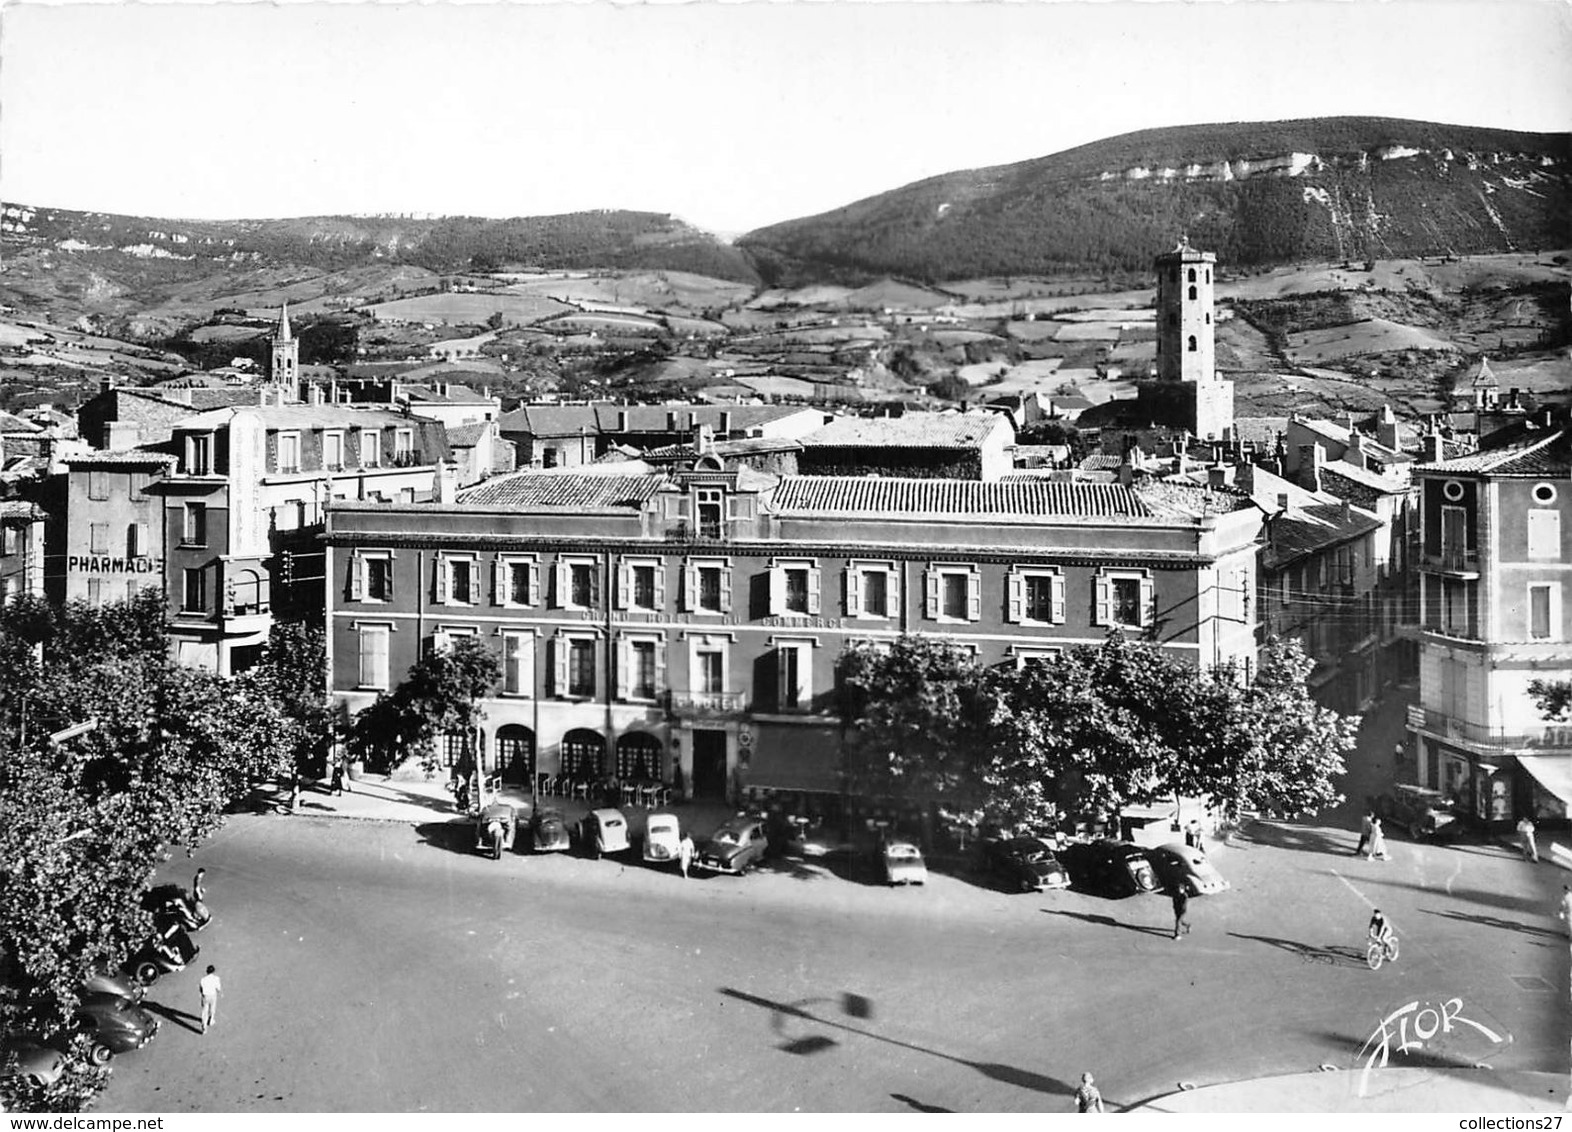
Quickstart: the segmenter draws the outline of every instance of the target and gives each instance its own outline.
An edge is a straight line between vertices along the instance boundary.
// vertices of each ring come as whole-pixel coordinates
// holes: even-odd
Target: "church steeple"
[[[298,381],[299,341],[293,337],[287,313],[287,302],[281,306],[280,319],[271,343],[271,362],[269,370],[269,378],[272,383],[294,387]]]

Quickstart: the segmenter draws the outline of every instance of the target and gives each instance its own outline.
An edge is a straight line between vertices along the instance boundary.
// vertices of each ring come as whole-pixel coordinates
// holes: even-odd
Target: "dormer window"
[[[718,489],[701,489],[696,492],[696,517],[699,536],[705,538],[720,538],[722,534],[722,521],[724,510],[724,493]]]
[[[331,472],[343,471],[345,466],[344,449],[344,433],[336,431],[328,431],[323,433],[323,464],[325,469]]]
[[[360,465],[364,468],[374,468],[380,466],[380,434],[372,429],[360,430]]]
[[[277,470],[279,474],[297,474],[300,470],[300,437],[298,432],[278,433],[277,444]]]

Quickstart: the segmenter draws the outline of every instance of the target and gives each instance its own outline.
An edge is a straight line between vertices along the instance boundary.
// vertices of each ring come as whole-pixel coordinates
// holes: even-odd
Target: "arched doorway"
[[[567,732],[562,742],[561,771],[571,779],[587,780],[599,778],[603,774],[606,750],[606,740],[597,732],[586,729],[577,729]]]
[[[622,781],[636,781],[657,782],[662,780],[664,752],[663,744],[654,736],[644,732],[635,731],[622,734],[617,741],[617,778]]]
[[[528,727],[511,724],[499,728],[496,735],[497,768],[507,781],[527,785],[534,784],[536,772],[536,747],[534,734]]]

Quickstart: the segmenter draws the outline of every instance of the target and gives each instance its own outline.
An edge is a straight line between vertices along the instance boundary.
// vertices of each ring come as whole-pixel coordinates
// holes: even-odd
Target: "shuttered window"
[[[359,625],[359,688],[386,690],[389,686],[389,646],[391,627],[386,625]]]
[[[1151,625],[1155,618],[1155,583],[1146,571],[1116,571],[1104,570],[1095,578],[1094,613],[1094,624],[1101,626],[1139,628]]]
[[[925,571],[925,615],[929,620],[956,622],[975,622],[981,617],[981,577],[976,567],[968,565],[935,565]]]
[[[1056,570],[1016,567],[1007,576],[1007,621],[1019,624],[1064,624],[1066,614],[1064,576]]]
[[[770,569],[770,614],[776,616],[794,614],[808,616],[817,615],[820,611],[820,570],[816,562],[810,559],[774,559]]]

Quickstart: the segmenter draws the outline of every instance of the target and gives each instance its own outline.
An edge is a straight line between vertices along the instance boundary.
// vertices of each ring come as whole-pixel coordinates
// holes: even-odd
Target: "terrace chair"
[[[547,795],[550,793],[551,779],[551,775],[544,773],[538,773],[536,776],[536,793],[539,795]]]
[[[654,808],[658,787],[652,783],[641,783],[638,789],[640,805],[646,808]]]
[[[630,781],[625,780],[621,784],[620,789],[621,801],[624,806],[630,805],[634,801],[639,789],[637,785]]]
[[[588,779],[578,779],[573,782],[572,789],[572,797],[576,799],[584,799],[588,802],[591,783]]]

